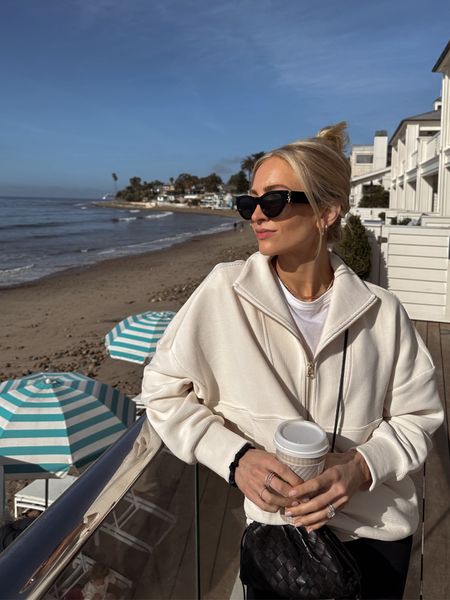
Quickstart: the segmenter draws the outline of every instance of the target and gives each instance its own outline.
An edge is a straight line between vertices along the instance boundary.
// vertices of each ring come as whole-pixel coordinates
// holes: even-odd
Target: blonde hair
[[[338,205],[340,210],[337,220],[326,230],[327,242],[333,243],[340,240],[341,234],[341,218],[349,211],[349,203],[351,168],[349,159],[344,152],[348,142],[346,121],[325,127],[318,132],[316,136],[308,139],[295,141],[267,153],[256,162],[253,170],[252,179],[263,162],[269,158],[276,157],[283,159],[289,164],[302,183],[307,197],[319,223],[321,219],[321,209]],[[320,244],[325,232],[320,226]]]

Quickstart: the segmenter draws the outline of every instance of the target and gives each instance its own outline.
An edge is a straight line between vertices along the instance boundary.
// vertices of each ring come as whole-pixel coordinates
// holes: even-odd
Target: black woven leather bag
[[[259,590],[271,590],[276,597],[302,599],[347,599],[360,597],[360,576],[358,568],[352,556],[331,530],[325,526],[308,534],[304,528],[291,525],[275,526],[252,522],[245,531],[241,550],[241,571],[240,576],[243,583]]]
[[[361,578],[357,564],[344,545],[327,526],[321,528],[308,534],[304,528],[291,525],[265,525],[254,521],[244,532],[241,545],[241,569],[240,576],[243,583],[258,590],[271,591],[275,597],[304,600],[341,599],[360,598]],[[340,409],[343,393],[343,385],[348,335],[345,331],[342,364],[331,451],[334,451]]]

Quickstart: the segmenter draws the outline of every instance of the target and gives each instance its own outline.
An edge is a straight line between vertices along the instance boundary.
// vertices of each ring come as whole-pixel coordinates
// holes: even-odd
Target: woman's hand
[[[278,461],[274,455],[264,451],[254,449],[246,452],[240,460],[235,472],[235,482],[245,496],[263,510],[275,513],[282,507],[291,506],[293,501],[289,497],[289,493],[297,486],[303,482],[289,467]],[[271,471],[275,474],[269,478]]]
[[[336,511],[345,506],[356,491],[369,488],[371,481],[370,472],[363,456],[354,450],[344,453],[331,453],[327,455],[325,469],[322,474],[297,486],[287,494],[290,498],[298,503],[295,507],[294,503],[286,510],[285,515],[294,517],[294,526],[304,526],[309,531],[318,529],[327,523],[330,519],[329,511],[332,507]]]

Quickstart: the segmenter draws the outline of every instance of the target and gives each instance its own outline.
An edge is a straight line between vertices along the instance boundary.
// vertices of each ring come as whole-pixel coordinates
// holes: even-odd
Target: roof
[[[440,121],[441,117],[441,110],[440,109],[419,114],[402,119],[388,142],[391,144],[398,133],[404,124],[408,122],[433,121]]]
[[[441,113],[440,109],[436,110],[423,113],[408,117],[402,120],[405,121],[420,121],[425,120],[423,121],[434,120],[439,120],[440,122]]]
[[[439,68],[445,59],[447,55],[450,51],[450,39],[445,48],[439,57],[432,69],[432,72],[436,72],[440,69]]]
[[[361,181],[375,179],[385,174],[389,173],[391,169],[390,165],[378,170],[369,172],[362,175],[355,176],[351,178],[351,184],[360,183],[363,182]]]

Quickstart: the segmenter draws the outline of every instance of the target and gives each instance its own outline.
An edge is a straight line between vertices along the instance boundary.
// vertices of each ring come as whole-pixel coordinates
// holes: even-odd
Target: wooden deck
[[[445,408],[445,420],[443,425],[434,436],[434,446],[423,468],[413,476],[421,503],[421,524],[414,538],[412,555],[404,599],[445,600],[450,599],[450,441],[449,437],[450,401],[450,325],[441,323],[417,322],[416,327],[427,345],[436,366],[439,389]]]
[[[408,600],[450,600],[450,442],[449,438],[450,400],[450,325],[441,323],[417,322],[416,327],[427,345],[436,365],[439,390],[447,412],[445,422],[435,435],[433,448],[423,469],[413,475],[418,492],[421,515],[421,524],[414,537],[412,556],[404,598]],[[202,598],[221,599],[229,598],[233,583],[238,571],[238,556],[239,540],[244,524],[239,491],[232,490],[219,478],[212,473],[203,472],[201,504],[201,534]]]

